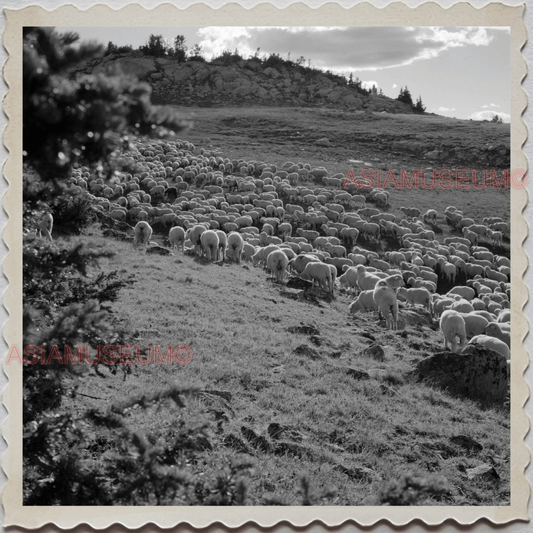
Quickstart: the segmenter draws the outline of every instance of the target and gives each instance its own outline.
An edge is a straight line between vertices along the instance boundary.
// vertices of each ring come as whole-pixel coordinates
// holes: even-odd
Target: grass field
[[[152,442],[168,440],[182,420],[210,420],[205,453],[194,469],[213,478],[227,455],[252,457],[254,465],[248,483],[248,503],[260,506],[274,494],[287,504],[296,504],[301,474],[306,473],[318,502],[330,505],[365,505],[389,483],[400,482],[408,473],[440,487],[419,502],[428,505],[508,505],[510,501],[510,457],[509,412],[508,407],[485,407],[416,381],[412,369],[422,358],[442,350],[442,335],[434,325],[407,324],[399,331],[388,331],[374,314],[348,315],[351,298],[337,290],[333,302],[287,299],[264,271],[249,264],[213,264],[180,252],[170,256],[147,255],[132,248],[131,243],[102,238],[100,229],[92,226],[84,238],[90,247],[106,244],[116,252],[114,257],[101,263],[101,269],[134,276],[137,282],[121,291],[111,308],[118,324],[129,332],[128,344],[138,345],[145,356],[150,346],[188,345],[194,355],[189,365],[133,364],[129,374],[88,373],[78,395],[67,407],[79,412],[89,407],[104,409],[128,396],[148,394],[173,384],[197,386],[202,392],[189,398],[184,412],[169,404],[157,410],[131,410],[128,422]],[[311,109],[241,109],[195,109],[196,126],[185,138],[228,157],[282,164],[288,160],[325,166],[331,173],[348,171],[350,159],[359,159],[406,169],[424,168],[430,165],[403,154],[392,154],[369,140],[380,135],[401,139],[416,135],[425,139],[432,136],[463,144],[501,142],[509,136],[508,125],[481,124],[436,117],[400,116],[369,116]],[[400,205],[437,210],[443,238],[451,234],[441,215],[446,206],[454,205],[476,220],[489,215],[509,220],[509,190],[428,190],[391,189],[390,211],[401,216]],[[484,463],[493,465],[500,478],[469,477],[466,471]],[[112,433],[102,432],[93,460],[117,445]],[[364,350],[375,342],[384,348],[384,358],[376,358]],[[334,143],[334,148],[316,148],[313,139],[326,136]],[[155,228],[154,240],[166,246],[163,228]],[[481,446],[469,445],[460,436],[468,436]],[[336,495],[319,499],[331,487]]]

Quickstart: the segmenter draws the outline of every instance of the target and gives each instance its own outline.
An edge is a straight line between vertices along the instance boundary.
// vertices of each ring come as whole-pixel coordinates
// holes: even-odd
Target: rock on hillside
[[[322,73],[299,67],[289,68],[283,65],[277,68],[265,66],[257,59],[242,60],[229,66],[190,61],[180,63],[175,60],[141,55],[135,52],[130,54],[111,54],[78,67],[77,72],[96,73],[111,71],[118,66],[126,74],[134,75],[153,86],[153,103],[207,106],[247,105],[298,106],[325,106],[393,113],[412,113],[411,108],[407,105],[384,96],[370,96],[360,95],[357,91]]]

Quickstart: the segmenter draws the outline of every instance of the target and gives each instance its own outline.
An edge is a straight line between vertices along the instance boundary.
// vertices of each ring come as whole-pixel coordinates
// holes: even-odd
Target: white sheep
[[[287,274],[287,267],[289,263],[289,260],[285,253],[281,250],[275,250],[269,254],[267,258],[266,263],[272,275],[278,283],[283,283]]]
[[[481,334],[474,337],[470,340],[468,344],[471,345],[478,344],[490,350],[492,350],[502,355],[506,360],[510,360],[510,350],[506,343],[499,339],[488,335]]]
[[[349,309],[350,314],[354,314],[360,311],[363,312],[378,311],[379,309],[374,299],[374,290],[367,290],[361,292],[355,300],[350,304]]]
[[[176,226],[171,228],[169,232],[169,239],[170,247],[174,249],[177,246],[182,252],[184,249],[185,235],[185,231],[181,226]]]
[[[366,268],[362,265],[358,265],[356,268],[358,278],[357,283],[361,291],[374,289],[377,283],[381,278],[370,273],[366,272]]]
[[[440,328],[444,336],[444,346],[447,350],[450,343],[451,347],[451,351],[454,353],[459,353],[458,348],[466,344],[466,326],[465,321],[462,315],[456,311],[450,310],[445,310],[442,314],[440,320]],[[457,343],[457,338],[459,338],[459,343]]]
[[[233,232],[228,235],[227,241],[227,250],[228,256],[232,258],[236,263],[240,263],[241,257],[244,247],[244,242],[242,237],[238,232]]]
[[[253,256],[256,252],[256,248],[251,244],[247,242],[244,242],[242,250],[242,253],[241,258],[246,261],[251,261]]]
[[[312,280],[314,285],[316,283],[328,290],[330,294],[333,294],[333,289],[332,270],[330,269],[330,265],[317,261],[315,262],[311,262],[306,265],[303,271],[300,275],[301,278],[305,280]]]
[[[499,324],[495,322],[491,322],[486,326],[485,330],[485,334],[489,336],[494,337],[500,340],[506,344],[510,349],[511,343],[511,337],[510,332],[502,327],[503,324]]]
[[[341,287],[345,287],[349,291],[356,291],[358,287],[357,283],[358,281],[358,275],[356,269],[353,267],[349,267],[339,278],[339,283]]]
[[[461,299],[454,302],[450,307],[450,309],[463,313],[469,313],[474,311],[475,310],[473,306],[470,302],[465,299],[461,298]]]
[[[458,294],[459,295],[465,299],[469,301],[473,300],[475,298],[476,294],[475,290],[473,288],[466,286],[457,286],[448,291],[447,296]]]
[[[218,255],[219,242],[219,238],[215,230],[207,230],[201,233],[200,240],[202,249],[205,254],[208,261],[217,261]]]
[[[396,330],[397,328],[398,304],[395,289],[400,287],[403,282],[402,276],[394,275],[380,280],[376,283],[373,293],[374,300],[377,305],[380,312],[386,321],[388,329]]]
[[[289,265],[291,270],[297,274],[301,274],[304,270],[308,263],[315,262],[319,261],[319,259],[316,255],[308,254],[304,254],[302,255],[298,255],[297,257],[290,261]]]
[[[466,332],[468,338],[483,334],[489,322],[485,317],[476,312],[471,312],[467,313],[460,313],[465,322]]]
[[[216,232],[219,238],[218,254],[218,258],[222,260],[222,262],[224,262],[226,258],[227,244],[227,235],[224,231],[220,230],[216,230]]]
[[[145,221],[138,221],[134,229],[134,246],[147,246],[152,235],[153,231],[151,226]]]
[[[206,227],[201,224],[197,224],[191,228],[187,231],[186,236],[193,244],[196,255],[201,256],[202,252],[201,235],[206,231]]]
[[[431,294],[427,289],[423,288],[411,288],[399,287],[397,293],[397,297],[404,299],[409,303],[414,306],[416,304],[422,305],[427,311],[431,313],[431,306],[432,298]]]
[[[48,240],[52,241],[53,217],[51,213],[45,213],[37,222],[37,228],[39,236],[45,236]]]

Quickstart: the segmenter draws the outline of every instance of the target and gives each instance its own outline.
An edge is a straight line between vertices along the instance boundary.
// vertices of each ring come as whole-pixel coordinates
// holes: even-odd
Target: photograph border
[[[9,56],[3,70],[8,90],[2,107],[9,121],[3,139],[9,155],[3,171],[9,185],[3,199],[3,206],[9,218],[3,236],[9,250],[2,266],[10,284],[4,295],[4,305],[9,315],[3,331],[8,347],[22,346],[22,110],[22,26],[99,26],[103,20],[106,26],[387,26],[505,26],[511,27],[511,171],[528,168],[523,146],[527,137],[527,129],[522,116],[527,104],[527,96],[521,84],[528,70],[521,51],[527,39],[524,18],[525,7],[493,3],[479,9],[464,1],[446,9],[433,2],[412,9],[399,1],[381,9],[366,3],[347,8],[331,2],[315,9],[300,2],[281,9],[265,2],[248,10],[234,3],[214,9],[202,3],[182,9],[167,3],[149,10],[135,3],[116,10],[102,4],[83,11],[70,4],[49,12],[37,5],[18,9],[4,9],[6,20],[3,42]],[[497,525],[516,520],[529,520],[527,506],[531,489],[524,474],[530,458],[524,439],[529,429],[529,420],[523,408],[530,392],[524,376],[529,359],[523,342],[529,328],[523,309],[529,295],[523,277],[529,261],[522,245],[529,231],[523,215],[528,199],[527,188],[511,188],[511,267],[512,271],[511,304],[513,357],[511,367],[511,505],[495,507],[374,507],[364,506],[342,507],[276,507],[275,514],[270,507],[51,507],[22,505],[22,447],[18,445],[22,440],[22,365],[4,363],[4,371],[10,381],[2,398],[8,414],[2,430],[9,446],[1,464],[8,479],[1,495],[5,513],[4,526],[40,527],[51,523],[64,529],[84,523],[98,529],[118,523],[133,529],[151,523],[166,528],[185,523],[198,528],[218,522],[230,527],[236,527],[251,521],[266,528],[285,520],[299,527],[318,521],[332,527],[350,521],[366,527],[384,519],[397,526],[407,524],[418,518],[428,525],[436,525],[451,519],[461,524],[472,524],[483,517]]]

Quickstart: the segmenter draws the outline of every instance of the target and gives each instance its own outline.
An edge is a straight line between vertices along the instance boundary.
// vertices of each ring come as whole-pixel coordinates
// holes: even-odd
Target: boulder
[[[164,66],[163,69],[166,76],[167,77],[176,83],[179,83],[188,80],[193,74],[193,70],[187,67],[182,64],[177,64],[173,65]]]
[[[275,79],[279,78],[281,75],[277,70],[272,67],[267,67],[263,72],[267,75]]]
[[[113,64],[113,66],[119,66],[123,73],[127,75],[134,75],[140,80],[144,80],[152,74],[157,72],[154,59],[150,58],[136,58],[125,57],[119,58],[114,62],[102,63],[94,67],[92,71],[93,74],[106,71],[109,65]]]
[[[458,354],[446,352],[438,353],[422,360],[415,366],[415,372],[419,380],[425,380],[439,387],[448,390],[449,394],[462,396],[488,404],[504,404],[509,398],[509,369],[505,357],[491,350],[478,346],[473,346],[470,354]]]
[[[378,344],[374,343],[371,345],[362,352],[363,355],[367,356],[379,361],[384,361],[385,355],[384,349]]]
[[[329,139],[324,137],[325,138],[323,138],[316,140],[315,144],[319,146],[329,147],[330,146],[330,142]]]

